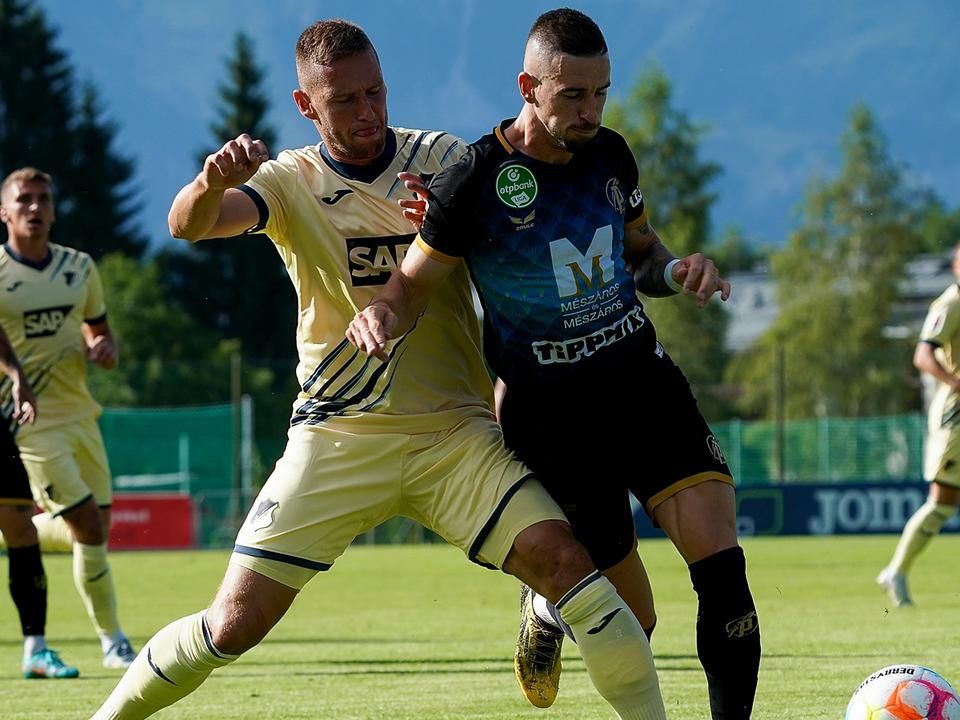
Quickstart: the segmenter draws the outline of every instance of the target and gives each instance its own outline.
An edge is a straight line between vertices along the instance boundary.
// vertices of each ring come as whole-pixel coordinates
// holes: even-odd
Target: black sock
[[[18,548],[7,548],[9,564],[9,591],[18,610],[23,636],[44,635],[47,609],[47,582],[42,562],[39,544],[33,546]]]
[[[697,624],[697,651],[707,679],[712,720],[748,720],[751,714],[757,683],[761,651],[758,618],[746,578],[744,553],[739,546],[721,551],[689,566],[690,576],[699,601]]]

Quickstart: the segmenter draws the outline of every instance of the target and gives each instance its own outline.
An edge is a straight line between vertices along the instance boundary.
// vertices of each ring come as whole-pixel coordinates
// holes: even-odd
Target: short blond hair
[[[0,186],[0,198],[2,198],[7,189],[15,183],[24,182],[43,182],[52,187],[52,177],[48,174],[36,168],[27,166],[16,170],[7,175]]]

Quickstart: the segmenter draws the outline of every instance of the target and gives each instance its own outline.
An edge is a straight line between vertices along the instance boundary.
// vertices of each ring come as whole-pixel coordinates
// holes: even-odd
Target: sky
[[[909,183],[932,188],[952,209],[960,203],[960,3],[955,0],[811,0],[797,4],[773,0],[593,0],[569,4],[589,14],[605,32],[613,67],[611,99],[624,98],[645,68],[658,64],[673,85],[673,106],[705,129],[700,146],[702,160],[719,163],[724,173],[712,186],[719,197],[711,217],[716,235],[735,225],[752,241],[777,246],[798,224],[797,208],[811,179],[834,177],[840,162],[839,142],[856,102],[870,107]],[[278,144],[270,153],[317,142],[314,127],[297,113],[290,95],[296,84],[292,50],[301,31],[314,20],[340,16],[362,25],[379,51],[389,91],[390,123],[402,127],[442,129],[472,141],[521,108],[516,84],[526,32],[539,13],[558,6],[536,0],[305,1],[301,0],[38,0],[80,80],[91,80],[99,91],[107,118],[119,127],[114,149],[135,161],[141,225],[154,246],[167,241],[166,214],[174,194],[199,171],[196,155],[211,146],[217,95],[237,31],[252,37],[257,60],[267,71],[265,86],[272,107],[268,120],[278,131]],[[640,183],[656,226],[656,188],[645,187]]]

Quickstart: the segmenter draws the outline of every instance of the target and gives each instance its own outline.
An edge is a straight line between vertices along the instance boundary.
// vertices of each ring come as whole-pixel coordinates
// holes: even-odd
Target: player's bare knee
[[[218,597],[206,612],[205,619],[213,644],[220,652],[232,655],[239,655],[256,646],[266,635],[272,626],[266,622],[264,615],[254,603],[239,603],[228,600],[223,601]]]
[[[69,526],[76,541],[85,545],[101,545],[107,541],[107,535],[102,523],[101,514],[92,497],[78,506],[63,513],[63,517]]]
[[[528,528],[518,535],[514,542],[513,551],[527,576],[521,578],[541,594],[555,602],[576,583],[595,569],[585,549],[576,541],[568,524],[564,522],[551,520],[538,523]]]

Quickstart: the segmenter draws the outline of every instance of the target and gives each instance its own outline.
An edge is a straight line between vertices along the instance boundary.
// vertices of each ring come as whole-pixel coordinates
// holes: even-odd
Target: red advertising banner
[[[111,511],[111,526],[109,544],[111,550],[136,549],[170,549],[193,548],[195,538],[195,517],[193,501],[189,496],[175,493],[130,493],[126,494],[114,494]]]

